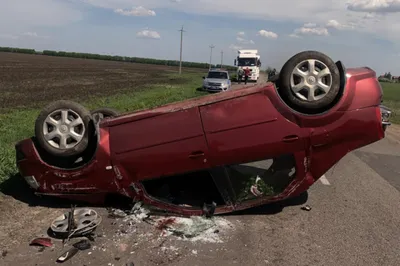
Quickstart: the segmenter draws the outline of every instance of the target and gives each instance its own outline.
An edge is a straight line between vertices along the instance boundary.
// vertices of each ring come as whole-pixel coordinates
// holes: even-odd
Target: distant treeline
[[[99,60],[118,61],[135,63],[150,64],[158,65],[175,66],[179,66],[179,61],[175,60],[164,60],[147,58],[133,57],[120,56],[104,55],[88,53],[82,53],[59,51],[45,50],[41,52],[33,49],[16,48],[8,47],[0,47],[0,52],[11,52],[15,53],[36,54],[51,56],[68,57],[75,58],[94,59]],[[182,67],[201,68],[209,68],[209,63],[190,62],[182,61]],[[235,70],[235,67],[231,66],[225,66],[223,67],[229,70]],[[214,65],[211,67],[219,67],[219,65]]]

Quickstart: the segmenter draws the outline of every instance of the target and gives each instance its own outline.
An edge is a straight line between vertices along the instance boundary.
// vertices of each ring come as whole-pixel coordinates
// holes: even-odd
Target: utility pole
[[[181,32],[180,47],[180,59],[179,70],[179,74],[181,74],[182,70],[182,52],[183,36],[183,32],[185,32],[183,28],[183,25],[182,27],[179,31]]]
[[[223,62],[223,50],[221,50],[221,63],[220,68],[222,68]]]
[[[213,45],[211,45],[209,46],[211,50],[210,55],[210,60],[209,69],[211,69],[212,55],[212,49],[216,47]]]

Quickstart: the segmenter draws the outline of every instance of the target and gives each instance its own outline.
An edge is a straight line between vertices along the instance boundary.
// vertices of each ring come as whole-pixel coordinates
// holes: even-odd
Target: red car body
[[[236,211],[296,196],[305,191],[335,164],[349,152],[384,138],[379,107],[382,97],[382,91],[374,71],[368,68],[347,69],[347,79],[343,95],[337,104],[327,112],[317,115],[304,115],[289,108],[281,99],[273,83],[268,83],[263,86],[249,87],[174,103],[148,110],[134,112],[101,121],[99,125],[99,144],[93,159],[85,165],[76,169],[63,169],[52,166],[42,160],[32,139],[24,139],[16,145],[17,155],[17,163],[20,173],[35,190],[37,194],[54,196],[97,203],[101,203],[109,193],[118,193],[159,208],[184,215],[202,215],[205,210],[191,206],[173,204],[150,195],[146,190],[143,182],[167,176],[182,174],[260,160],[288,154],[294,159],[295,175],[278,194],[271,196],[261,196],[245,201],[227,201],[215,207],[215,214]],[[218,190],[223,194],[226,187],[220,185]]]

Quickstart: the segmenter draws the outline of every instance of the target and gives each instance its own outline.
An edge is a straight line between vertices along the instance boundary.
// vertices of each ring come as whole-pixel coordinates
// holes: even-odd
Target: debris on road
[[[304,205],[306,206],[301,207],[301,209],[307,211],[311,211],[311,207],[308,205]]]
[[[97,214],[97,212],[92,209],[84,208],[80,209],[76,209],[72,208],[70,212],[65,213],[54,220],[51,224],[50,229],[56,236],[60,236],[64,239],[68,239],[72,237],[83,236],[88,235],[94,231],[101,222],[102,220],[101,216]]]
[[[136,225],[143,222],[153,225],[156,229],[161,231],[161,236],[168,236],[172,235],[182,240],[196,241],[216,243],[221,243],[222,233],[233,228],[233,225],[225,219],[218,217],[206,218],[208,217],[194,216],[189,218],[174,216],[165,217],[165,216],[152,215],[151,210],[146,207],[142,207],[141,203],[137,203],[131,210],[131,214],[127,214],[122,220],[127,226],[121,225],[122,229],[117,232],[117,235],[121,236],[121,231],[124,231],[124,235],[136,232]],[[113,213],[120,213],[120,211],[113,210]]]
[[[79,249],[78,249],[74,247],[72,247],[72,248],[68,250],[60,256],[57,258],[56,262],[61,263],[62,263],[69,260],[70,259],[75,255],[78,253]]]
[[[36,246],[49,247],[53,247],[53,244],[51,239],[49,238],[39,237],[41,238],[36,238],[31,241],[29,245],[32,246]]]
[[[85,250],[90,249],[91,247],[91,245],[89,241],[85,239],[83,240],[82,240],[73,244],[73,248],[74,247],[82,251]]]
[[[108,211],[109,214],[108,215],[109,218],[123,218],[127,216],[127,214],[123,211],[122,210],[109,208]]]
[[[57,262],[60,263],[62,263],[69,260],[70,259],[80,251],[86,250],[91,248],[91,245],[89,241],[85,239],[83,240],[81,240],[73,244],[72,247],[60,256],[57,258]]]

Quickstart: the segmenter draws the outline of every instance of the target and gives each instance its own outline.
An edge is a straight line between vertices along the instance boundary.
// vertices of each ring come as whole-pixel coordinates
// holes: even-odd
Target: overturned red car
[[[381,113],[382,90],[374,71],[367,67],[346,69],[340,61],[335,62],[325,54],[314,51],[306,51],[297,54],[287,61],[278,75],[265,85],[250,87],[204,96],[151,109],[122,114],[106,108],[90,111],[79,104],[69,101],[56,101],[43,109],[36,121],[34,137],[16,143],[16,162],[20,173],[37,194],[54,196],[102,204],[108,194],[119,194],[162,210],[185,215],[202,215],[209,211],[216,214],[240,210],[296,196],[305,191],[336,163],[349,152],[384,138],[386,126],[389,122],[386,108],[384,120]]]

